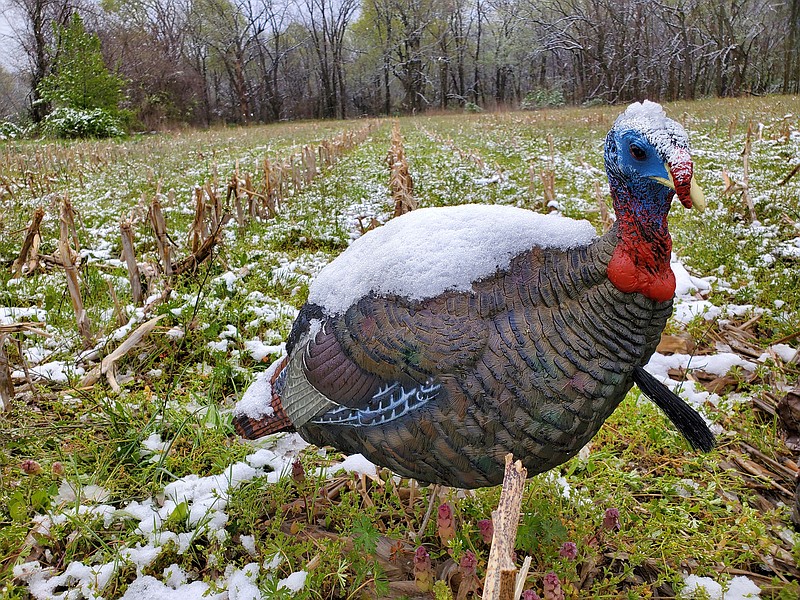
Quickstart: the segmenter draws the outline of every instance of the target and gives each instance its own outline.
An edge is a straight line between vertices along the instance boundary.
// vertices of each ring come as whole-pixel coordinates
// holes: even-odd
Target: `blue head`
[[[656,102],[633,103],[617,120],[607,136],[605,148],[605,165],[615,202],[615,210],[629,210],[636,214],[666,215],[673,197],[676,193],[683,204],[689,209],[694,205],[701,210],[705,205],[700,188],[693,181],[693,167],[689,152],[688,138],[683,127],[674,120],[667,118],[662,108]]]

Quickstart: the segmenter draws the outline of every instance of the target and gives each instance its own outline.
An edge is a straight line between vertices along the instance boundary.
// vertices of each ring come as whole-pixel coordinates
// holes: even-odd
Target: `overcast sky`
[[[11,11],[4,5],[6,3],[0,3],[0,65],[9,69],[13,69],[21,67],[23,58],[20,50],[17,44],[10,22],[12,15]]]

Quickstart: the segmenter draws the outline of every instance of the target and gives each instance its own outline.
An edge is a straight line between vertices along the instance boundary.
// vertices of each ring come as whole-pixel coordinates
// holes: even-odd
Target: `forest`
[[[9,49],[0,69],[0,119],[37,124],[60,103],[41,83],[64,69],[64,33],[74,14],[79,14],[88,35],[98,41],[104,67],[119,83],[118,107],[129,129],[147,130],[177,125],[246,124],[310,118],[349,118],[367,115],[413,114],[433,110],[484,110],[569,105],[613,104],[644,98],[668,100],[800,92],[800,1],[728,0],[712,3],[695,0],[105,0],[4,0],[1,5],[11,30],[3,46]]]

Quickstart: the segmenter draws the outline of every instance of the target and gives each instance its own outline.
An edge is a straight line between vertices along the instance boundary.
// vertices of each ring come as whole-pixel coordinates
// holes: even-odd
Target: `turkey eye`
[[[630,145],[630,152],[633,158],[637,160],[645,160],[646,156],[646,152],[642,148],[637,145]]]

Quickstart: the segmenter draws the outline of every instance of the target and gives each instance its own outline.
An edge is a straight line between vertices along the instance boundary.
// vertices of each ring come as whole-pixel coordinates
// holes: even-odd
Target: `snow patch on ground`
[[[760,598],[761,589],[751,580],[744,576],[737,576],[730,580],[724,592],[722,585],[709,577],[702,577],[694,575],[690,575],[685,577],[680,596],[687,599],[698,597],[698,593],[702,591],[703,597],[707,597],[711,600],[742,600]]]
[[[257,585],[260,569],[258,563],[251,563],[239,570],[229,566],[217,584],[224,592],[208,596],[209,584],[199,581],[187,582],[189,575],[175,564],[165,569],[163,582],[153,577],[143,575],[142,571],[155,561],[169,542],[175,542],[179,554],[186,552],[194,539],[203,534],[216,536],[222,543],[227,539],[225,510],[230,493],[242,483],[264,475],[268,483],[274,483],[291,469],[291,464],[307,445],[297,434],[283,435],[216,475],[205,477],[190,475],[168,484],[159,496],[164,500],[148,499],[142,502],[133,501],[120,510],[108,505],[90,506],[82,504],[50,518],[43,516],[39,531],[46,532],[52,524],[65,522],[70,512],[80,514],[91,512],[103,518],[106,527],[117,521],[138,520],[137,531],[147,540],[128,547],[118,548],[118,560],[96,565],[85,565],[78,561],[70,563],[60,575],[52,568],[44,568],[37,562],[24,563],[14,568],[14,576],[27,583],[33,597],[42,600],[73,598],[100,599],[102,590],[119,568],[129,565],[135,566],[138,577],[132,582],[123,598],[129,600],[172,599],[179,600],[216,598],[220,600],[256,600],[262,597]],[[109,493],[98,486],[83,486],[79,491],[64,481],[55,500],[55,504],[98,501],[107,497]],[[375,466],[357,455],[327,469],[326,475],[340,471],[374,473]],[[307,575],[306,571],[298,571],[279,581],[277,585],[295,593],[303,588]],[[191,529],[186,532],[176,533],[170,530],[170,518],[176,510],[186,513],[185,521]],[[254,536],[243,535],[240,539],[243,546],[253,556],[257,555]],[[154,435],[145,440],[145,445],[157,450],[163,446],[159,436]],[[264,572],[274,571],[282,561],[279,554],[274,561],[265,561]]]

